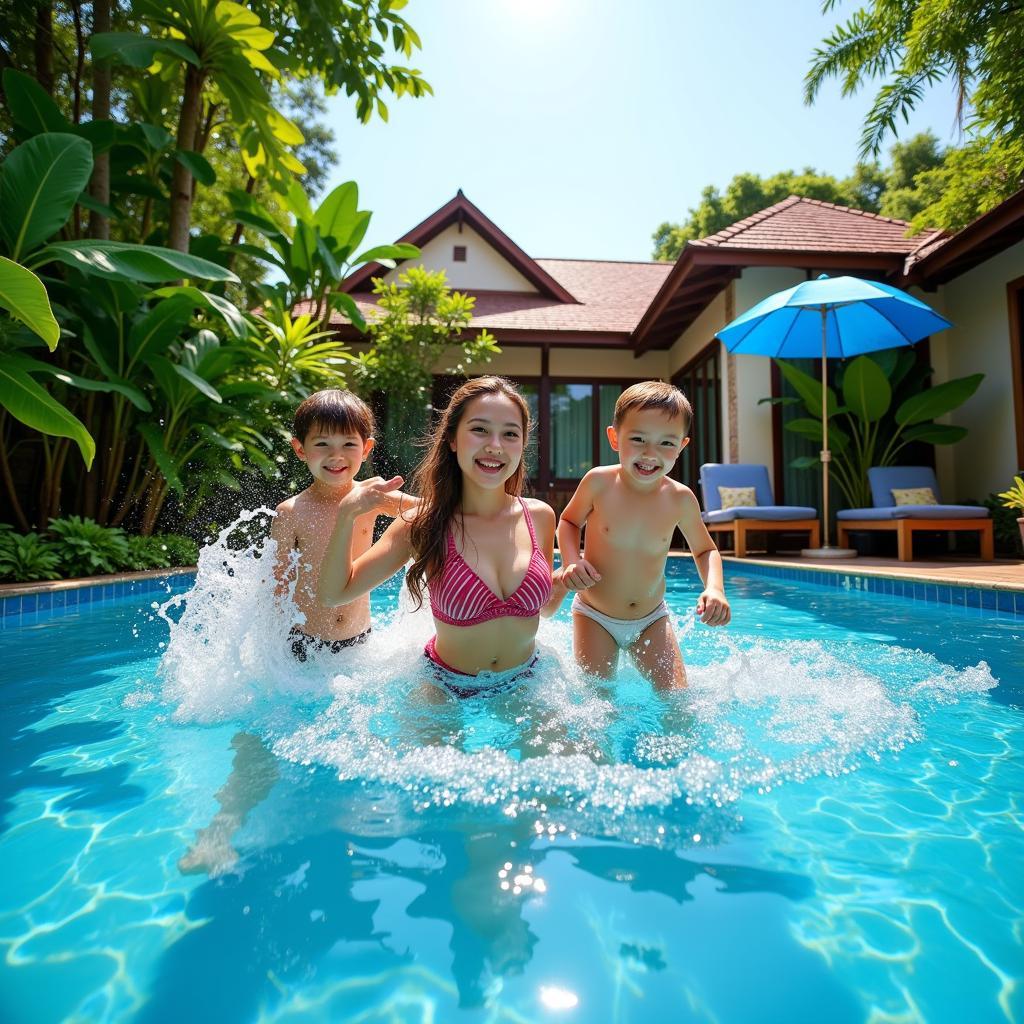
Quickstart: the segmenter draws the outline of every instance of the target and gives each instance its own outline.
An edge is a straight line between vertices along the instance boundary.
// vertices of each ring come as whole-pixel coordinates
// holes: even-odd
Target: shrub
[[[39,534],[31,533],[22,535],[14,532],[8,527],[0,529],[0,580],[20,582],[32,582],[58,579],[60,574],[56,570],[60,562],[60,558],[52,544]]]
[[[199,552],[199,544],[192,538],[184,535],[168,533],[159,535],[158,538],[166,548],[169,567],[178,567],[193,566],[197,564]]]
[[[176,534],[163,534],[146,537],[140,536],[131,536],[127,538],[128,554],[125,564],[125,568],[136,571],[196,565],[198,557],[198,544],[189,537]]]
[[[93,520],[76,516],[60,519],[51,519],[49,532],[55,537],[53,546],[59,558],[62,572],[67,576],[87,576],[121,571],[128,563],[129,551],[126,535],[120,528],[102,527]]]

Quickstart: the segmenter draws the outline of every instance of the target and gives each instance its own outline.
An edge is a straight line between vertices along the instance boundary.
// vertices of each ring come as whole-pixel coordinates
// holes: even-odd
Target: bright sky
[[[850,1],[825,18],[818,0],[427,0],[410,0],[403,13],[420,35],[424,46],[414,62],[436,91],[433,97],[389,101],[390,121],[358,125],[351,99],[332,97],[329,118],[342,157],[330,184],[354,179],[360,187],[361,207],[374,213],[367,242],[391,242],[451,198],[459,188],[532,257],[650,259],[652,231],[664,220],[680,221],[708,183],[723,188],[736,172],[769,173],[808,166],[844,177],[855,163],[861,124],[874,92],[843,99],[832,82],[813,108],[802,104],[802,82],[814,48],[832,27],[860,5]],[[956,142],[952,88],[942,84],[928,95],[902,136],[930,128],[945,142]]]

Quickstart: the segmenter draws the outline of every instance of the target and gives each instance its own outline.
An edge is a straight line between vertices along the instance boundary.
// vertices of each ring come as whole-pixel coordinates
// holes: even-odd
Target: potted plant
[[[1020,530],[1022,543],[1024,545],[1024,478],[1017,475],[1014,479],[1014,485],[1008,490],[999,494],[998,496],[1006,508],[1019,510],[1022,514],[1016,519]]]

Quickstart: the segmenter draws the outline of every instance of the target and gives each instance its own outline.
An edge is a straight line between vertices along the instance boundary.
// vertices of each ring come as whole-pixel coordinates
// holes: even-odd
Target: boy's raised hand
[[[376,510],[387,503],[389,492],[396,490],[402,485],[404,479],[400,476],[396,476],[388,480],[378,476],[362,481],[355,481],[351,490],[342,501],[340,507],[356,516]]]
[[[696,607],[696,613],[700,618],[701,622],[711,626],[720,626],[727,625],[731,618],[731,610],[727,599],[722,591],[712,588],[708,588],[699,596]]]
[[[586,560],[582,558],[563,567],[561,571],[561,580],[568,590],[573,591],[587,590],[601,580],[601,574]]]

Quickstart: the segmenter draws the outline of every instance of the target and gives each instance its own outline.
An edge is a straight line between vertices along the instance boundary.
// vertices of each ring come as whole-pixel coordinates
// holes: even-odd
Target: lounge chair
[[[940,500],[935,472],[929,467],[901,467],[871,467],[868,476],[874,507],[840,511],[837,516],[840,546],[847,546],[849,532],[889,530],[897,533],[898,560],[906,562],[912,559],[913,533],[921,531],[966,531],[979,533],[981,558],[986,561],[994,558],[993,527],[989,512],[985,507],[941,504],[896,505],[893,489],[930,489],[936,500]]]
[[[703,519],[710,533],[730,533],[734,535],[734,552],[736,557],[745,557],[747,553],[747,535],[752,532],[809,532],[809,547],[817,547],[820,542],[820,527],[816,508],[800,506],[779,506],[774,504],[767,468],[759,464],[703,464],[700,469],[700,480],[704,501]],[[720,488],[747,488],[754,487],[756,504],[752,506],[723,506]]]

